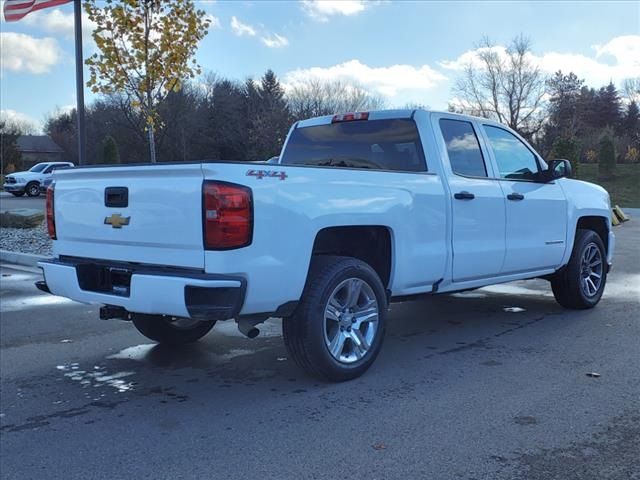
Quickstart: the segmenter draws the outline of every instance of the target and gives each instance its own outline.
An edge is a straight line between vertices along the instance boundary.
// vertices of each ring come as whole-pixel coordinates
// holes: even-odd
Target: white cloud
[[[466,51],[454,60],[445,60],[438,62],[441,67],[445,69],[452,70],[462,71],[470,64],[476,68],[481,68],[483,64],[479,57],[480,54],[493,51],[502,58],[506,58],[506,48],[502,46],[495,46],[490,48],[486,47],[482,47],[477,49]]]
[[[285,83],[292,86],[310,79],[327,80],[347,80],[356,82],[364,87],[383,95],[393,97],[404,91],[425,91],[431,89],[446,80],[445,76],[426,65],[418,67],[400,64],[383,67],[372,67],[362,63],[358,60],[352,60],[329,67],[315,67],[291,71],[285,75]]]
[[[209,20],[209,28],[210,30],[219,29],[221,28],[221,23],[218,17],[215,16],[211,14],[205,14],[205,19]]]
[[[256,32],[255,28],[250,25],[243,23],[234,16],[232,16],[231,23],[231,27],[233,32],[238,36],[243,36],[245,35],[250,36],[256,36],[257,32]]]
[[[72,12],[66,13],[61,10],[57,9],[49,9],[33,12],[24,17],[21,21],[25,24],[43,31],[70,39],[74,39],[74,16]],[[82,22],[83,38],[85,42],[91,39],[91,35],[96,27],[95,23],[90,21],[86,12],[82,12]]]
[[[10,109],[0,109],[0,120],[7,121],[11,124],[14,124],[20,126],[22,131],[30,134],[33,133],[38,133],[42,128],[42,122],[36,120],[28,115],[18,111]]]
[[[592,47],[596,50],[596,58],[600,58],[602,56],[610,55],[615,59],[617,64],[633,65],[637,67],[640,66],[640,35],[627,35],[614,38],[604,45],[596,45]]]
[[[301,3],[304,10],[309,16],[319,21],[326,22],[331,16],[338,15],[348,16],[357,14],[361,12],[366,8],[367,4],[364,0],[302,0]]]
[[[626,78],[640,76],[640,35],[629,35],[625,36],[615,37],[605,44],[593,46],[596,55],[590,56],[567,52],[546,52],[541,55],[530,54],[529,59],[545,73],[550,74],[560,70],[566,73],[572,71],[580,78],[584,78],[588,86],[599,87],[611,81],[619,84]],[[463,70],[469,63],[477,67],[482,67],[478,59],[478,53],[486,51],[486,47],[474,50],[469,50],[453,60],[446,60],[438,63],[444,69],[459,71]],[[502,57],[506,57],[506,48],[502,46],[496,46],[492,49]],[[613,61],[607,62],[607,57]]]
[[[263,44],[270,48],[281,48],[286,46],[290,43],[286,37],[273,33],[275,34],[268,34],[260,38]]]
[[[47,73],[52,67],[58,63],[61,58],[61,52],[57,42],[54,38],[36,38],[26,34],[11,32],[0,32],[0,52],[3,69],[18,72],[24,71],[35,74],[40,74]]]

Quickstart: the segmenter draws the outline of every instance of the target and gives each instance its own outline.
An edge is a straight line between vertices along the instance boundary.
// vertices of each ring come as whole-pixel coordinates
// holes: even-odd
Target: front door
[[[501,185],[506,202],[506,255],[501,274],[507,274],[555,268],[561,263],[566,248],[567,222],[567,202],[563,191],[557,182],[541,183],[539,179],[540,164],[531,149],[517,137],[508,131],[497,126],[484,125],[484,129],[495,160]]]
[[[439,122],[446,148],[450,168],[449,177],[452,199],[452,237],[453,267],[452,276],[454,282],[468,281],[498,275],[501,270],[505,253],[505,200],[499,181],[491,178],[489,167],[483,156],[472,122],[442,117]]]

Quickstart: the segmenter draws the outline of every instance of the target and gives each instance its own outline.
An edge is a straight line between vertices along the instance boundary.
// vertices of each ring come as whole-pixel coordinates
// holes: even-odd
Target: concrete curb
[[[9,251],[5,250],[0,250],[0,263],[3,263],[21,265],[31,267],[37,267],[37,263],[42,260],[49,258],[51,258],[43,255],[30,254],[18,252]]]

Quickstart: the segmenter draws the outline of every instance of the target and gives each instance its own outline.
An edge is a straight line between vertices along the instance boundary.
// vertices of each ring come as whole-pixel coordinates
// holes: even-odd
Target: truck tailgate
[[[54,255],[62,255],[182,267],[204,268],[204,258],[202,224],[202,190],[203,174],[200,164],[158,164],[151,166],[134,166],[83,168],[61,171],[55,175],[55,217],[57,240],[54,244]]]

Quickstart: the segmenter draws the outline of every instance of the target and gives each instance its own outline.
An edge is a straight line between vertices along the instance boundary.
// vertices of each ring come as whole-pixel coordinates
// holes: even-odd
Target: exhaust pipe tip
[[[260,333],[259,329],[255,327],[255,322],[246,320],[238,320],[237,325],[238,329],[242,334],[251,339],[256,338]]]
[[[250,329],[249,330],[245,335],[249,338],[252,339],[257,337],[258,336],[260,332],[258,328],[254,327]]]

